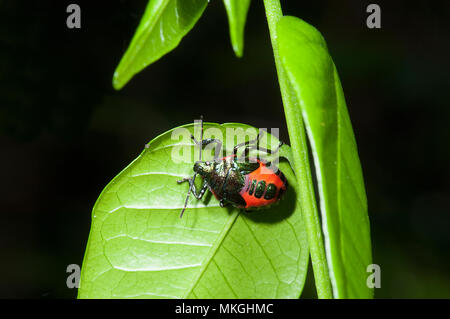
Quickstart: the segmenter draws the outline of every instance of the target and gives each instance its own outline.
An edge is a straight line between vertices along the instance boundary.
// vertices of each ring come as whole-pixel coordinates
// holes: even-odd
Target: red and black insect
[[[288,183],[282,172],[276,167],[258,158],[253,158],[249,157],[249,151],[253,149],[270,154],[276,153],[282,145],[282,141],[275,150],[264,149],[259,147],[260,133],[257,138],[234,146],[232,155],[218,158],[218,153],[222,147],[222,142],[217,139],[203,139],[203,122],[201,122],[201,140],[198,142],[192,134],[191,137],[195,144],[200,146],[199,159],[193,166],[194,176],[177,181],[178,183],[189,182],[189,188],[183,209],[180,215],[181,218],[185,210],[191,193],[198,199],[202,198],[208,188],[218,200],[222,208],[229,204],[240,209],[250,210],[256,208],[265,208],[275,203],[280,200],[287,189]],[[216,155],[214,161],[201,161],[201,154],[203,147],[212,143],[216,143]],[[203,178],[203,184],[198,192],[193,182],[198,174]],[[244,146],[244,153],[238,158],[237,151]]]

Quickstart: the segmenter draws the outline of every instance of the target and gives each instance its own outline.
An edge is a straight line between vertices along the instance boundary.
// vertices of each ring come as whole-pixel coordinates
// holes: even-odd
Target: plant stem
[[[264,4],[268,23],[275,61],[286,119],[291,145],[294,164],[294,170],[297,180],[299,193],[297,200],[301,206],[307,231],[311,257],[316,285],[317,294],[319,298],[326,299],[333,298],[331,283],[328,268],[321,226],[314,191],[314,187],[312,179],[308,153],[306,134],[301,112],[300,106],[291,86],[286,73],[281,64],[281,59],[279,55],[277,37],[277,23],[283,17],[281,6],[279,0],[264,0]]]

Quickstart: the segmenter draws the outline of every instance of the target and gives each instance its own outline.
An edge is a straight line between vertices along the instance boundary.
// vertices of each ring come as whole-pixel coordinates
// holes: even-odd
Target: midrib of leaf
[[[266,259],[268,260],[271,267],[274,273],[278,280],[279,280],[279,276],[277,271],[273,264],[271,259],[268,256],[266,251],[263,246],[257,238],[245,219],[244,217],[243,221],[252,236],[252,237],[257,244],[261,249]]]
[[[327,256],[328,263],[330,271],[330,278],[332,282],[333,292],[334,296],[339,297],[339,293],[337,281],[335,275],[335,270],[333,264],[333,258],[331,252],[331,245],[329,235],[326,229],[325,225],[327,225],[326,221],[326,217],[325,204],[324,209],[322,216],[325,221],[323,225],[325,241]],[[337,133],[336,131],[337,139],[337,158],[336,173],[337,181],[341,181],[341,167],[343,159],[341,151],[341,119],[339,105],[336,110],[337,114]],[[340,183],[337,182],[337,203],[338,211],[341,212],[343,208],[341,203],[342,193]],[[336,71],[333,67],[334,89],[334,94],[337,102],[338,101],[337,94],[338,89],[336,79]],[[340,224],[343,224],[342,215],[339,215],[339,220]],[[344,246],[343,239],[341,236],[340,241],[341,248],[343,244]],[[343,258],[342,254],[340,258]]]
[[[336,134],[337,138],[337,163],[336,168],[337,186],[337,202],[338,212],[342,211],[341,202],[341,190],[340,183],[337,182],[341,180],[341,165],[342,161],[341,146],[341,131],[340,127],[341,123],[339,109],[339,105],[336,111],[337,130]],[[326,229],[325,225],[327,225],[326,221],[325,203],[324,206],[324,210],[322,216],[325,220],[323,226],[325,241],[327,257],[328,264],[330,271],[330,279],[332,283],[333,292],[334,296],[339,297],[339,293],[337,281],[335,275],[335,270],[333,265],[333,261],[331,251],[331,245],[329,236],[328,231],[324,230]],[[334,81],[334,94],[337,102],[337,92],[336,81]],[[342,216],[339,214],[340,224],[342,224]],[[340,245],[343,246],[342,236],[340,240],[341,241]],[[335,70],[333,70],[333,74],[335,78]],[[319,197],[321,197],[321,202],[322,200],[323,195]]]
[[[324,199],[325,199],[324,189],[322,179],[322,168],[318,156],[314,135],[311,130],[311,129],[307,112],[303,111],[302,115],[304,119],[305,127],[308,134],[310,140],[310,144],[312,152],[314,164],[316,171],[317,188],[319,193],[319,202],[321,214],[322,222],[322,229],[324,241],[327,267],[328,265],[329,278],[331,282],[331,287],[333,291],[333,296],[338,298],[337,282],[334,273],[333,260],[331,252],[331,247],[329,234],[326,225],[328,224],[327,219],[327,213],[328,209]],[[337,160],[336,170],[336,174],[339,175],[339,167],[341,161]],[[339,127],[337,127],[337,132],[338,140],[339,142]],[[338,194],[340,193],[340,189],[338,186]],[[339,143],[338,141],[338,153],[339,151]]]
[[[239,215],[239,213],[235,213],[230,219],[221,234],[211,248],[210,252],[206,258],[207,261],[201,267],[198,274],[194,279],[191,286],[187,291],[187,292],[183,297],[183,299],[187,299],[191,294],[204,273],[213,259],[217,252],[224,239],[225,239]],[[220,270],[219,264],[217,267]],[[225,280],[227,278],[224,276]]]

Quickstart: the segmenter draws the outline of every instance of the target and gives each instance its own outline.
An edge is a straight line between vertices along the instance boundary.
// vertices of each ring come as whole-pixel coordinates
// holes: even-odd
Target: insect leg
[[[178,184],[180,184],[184,182],[189,181],[189,185],[190,185],[189,189],[189,193],[192,193],[197,199],[201,199],[201,197],[205,191],[207,187],[206,183],[204,181],[203,183],[199,193],[201,196],[197,194],[197,190],[196,187],[194,183],[197,173],[196,172],[192,178],[190,177],[184,178],[180,180],[177,181]],[[206,188],[205,189],[205,190],[202,189]]]
[[[241,143],[234,146],[233,151],[233,155],[235,155],[236,156],[238,149],[244,146],[248,147],[247,146],[252,144],[256,144],[257,147],[259,145],[259,141],[262,135],[261,136],[261,132],[259,132],[257,136],[254,140],[250,140],[246,142]],[[244,151],[246,151],[245,149]]]
[[[180,215],[180,219],[182,217],[185,210],[191,193],[198,199],[202,198],[207,189],[207,185],[206,181],[203,181],[203,183],[199,192],[197,194],[197,190],[195,184],[194,184],[197,174],[196,172],[192,178],[183,178],[182,180],[178,180],[177,183],[179,183],[179,184],[184,182],[189,181],[189,188],[183,209]]]
[[[249,154],[250,150],[258,150],[259,152],[263,152],[269,154],[273,154],[278,152],[280,148],[284,143],[280,141],[280,142],[277,148],[273,150],[268,149],[264,148],[261,148],[257,146],[251,145],[247,145],[244,150],[244,153],[240,156],[238,160],[241,162],[244,161],[244,162],[248,162],[249,160]],[[259,153],[257,157],[259,160]]]
[[[219,157],[220,153],[222,149],[222,141],[221,141],[217,139],[207,139],[202,141],[203,146],[205,146],[211,143],[216,143],[214,154],[214,159],[220,158]]]
[[[273,154],[279,151],[280,148],[284,143],[280,141],[280,142],[276,149],[272,150],[264,148],[258,148],[254,146],[252,146],[249,148],[258,149],[260,151],[264,152],[268,154]]]
[[[206,181],[203,181],[203,183],[199,192],[198,194],[195,187],[195,184],[192,189],[192,194],[198,199],[202,199],[203,196],[207,189],[207,185]]]
[[[195,184],[194,184],[197,173],[194,173],[193,177],[191,178],[183,178],[182,180],[178,180],[177,183],[179,184],[184,182],[189,181],[189,189],[187,193],[186,199],[182,210],[180,214],[180,218],[182,218],[184,212],[187,206],[187,205],[191,192],[196,192],[195,189]]]
[[[215,159],[219,157],[221,149],[222,149],[222,141],[218,139],[210,138],[209,138],[201,141],[202,148],[212,143],[216,143],[215,149],[215,153],[214,157]],[[199,141],[195,139],[195,138],[191,133],[191,138],[194,142],[196,145],[200,145],[200,143]]]

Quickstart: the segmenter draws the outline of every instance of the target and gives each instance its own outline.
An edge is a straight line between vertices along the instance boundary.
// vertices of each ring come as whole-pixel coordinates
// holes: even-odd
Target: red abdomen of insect
[[[246,203],[245,209],[249,209],[271,205],[281,199],[287,188],[288,184],[286,179],[282,172],[275,167],[273,168],[267,167],[264,162],[259,161],[260,165],[259,168],[246,175],[245,185],[242,189],[240,193]]]

